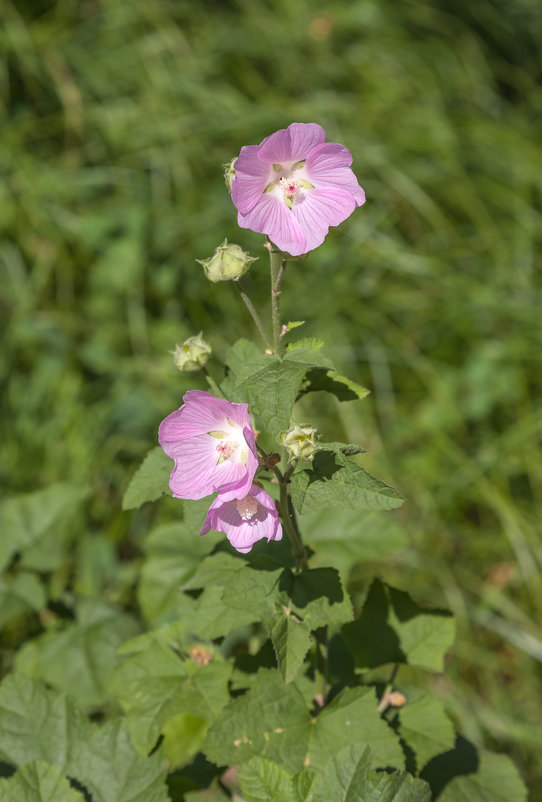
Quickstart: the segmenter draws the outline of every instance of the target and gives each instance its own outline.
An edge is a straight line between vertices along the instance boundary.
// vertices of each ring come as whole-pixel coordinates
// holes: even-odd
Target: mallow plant
[[[174,364],[183,372],[202,372],[208,390],[189,389],[158,426],[158,440],[130,482],[122,505],[128,510],[173,495],[179,520],[148,532],[137,590],[144,631],[107,632],[118,648],[109,666],[105,694],[92,699],[107,721],[100,725],[82,716],[76,701],[57,692],[52,671],[47,686],[35,679],[51,652],[35,650],[25,663],[32,677],[9,678],[0,689],[0,711],[9,725],[0,734],[0,757],[19,771],[0,783],[0,799],[113,802],[218,801],[266,802],[523,802],[527,791],[507,756],[493,754],[459,736],[435,690],[455,639],[454,619],[446,610],[429,608],[376,576],[350,587],[352,568],[372,556],[384,560],[405,542],[392,511],[404,503],[401,493],[364,469],[363,444],[335,442],[298,413],[297,401],[310,393],[327,392],[340,402],[362,402],[369,391],[336,370],[320,339],[296,337],[300,323],[281,319],[281,297],[287,290],[287,273],[301,264],[310,282],[310,252],[324,244],[330,227],[339,225],[366,202],[352,166],[352,155],[344,145],[326,141],[325,131],[316,123],[293,123],[255,145],[245,146],[225,171],[240,227],[260,233],[271,264],[269,314],[255,308],[240,280],[249,269],[263,282],[262,262],[226,240],[201,264],[210,282],[234,282],[254,321],[254,336],[231,344],[225,365],[218,365],[203,331],[173,349]]]

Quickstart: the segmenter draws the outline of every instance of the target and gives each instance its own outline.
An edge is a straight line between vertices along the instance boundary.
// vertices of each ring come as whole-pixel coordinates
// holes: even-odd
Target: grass
[[[224,3],[93,0],[17,4],[6,0],[2,32],[1,121],[0,315],[5,327],[0,363],[3,382],[1,479],[8,495],[68,479],[93,487],[85,526],[129,553],[153,513],[121,514],[119,500],[136,462],[155,441],[157,424],[196,380],[175,375],[167,350],[202,328],[221,359],[230,343],[252,325],[230,286],[208,285],[194,259],[207,257],[225,237],[261,256],[244,283],[259,308],[267,302],[267,270],[260,237],[237,228],[220,167],[246,145],[295,120],[321,122],[331,139],[348,145],[369,202],[307,259],[288,268],[284,313],[290,320],[306,319],[306,335],[320,334],[343,371],[373,390],[369,401],[333,408],[306,406],[329,438],[361,442],[372,452],[373,467],[400,487],[409,500],[400,515],[411,545],[382,571],[421,598],[452,607],[461,628],[446,680],[434,679],[465,735],[511,755],[527,779],[534,800],[542,793],[538,711],[542,663],[540,497],[542,470],[540,215],[542,180],[539,115],[542,108],[540,49],[542,14],[536,2],[418,3],[336,2],[240,0]]]

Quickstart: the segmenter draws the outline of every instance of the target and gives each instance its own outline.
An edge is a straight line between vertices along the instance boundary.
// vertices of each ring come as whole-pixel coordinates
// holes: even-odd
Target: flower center
[[[218,452],[220,461],[225,461],[223,460],[229,459],[236,450],[239,444],[237,441],[230,437],[219,442],[216,446],[216,451]]]
[[[299,190],[301,186],[300,181],[297,180],[291,177],[284,177],[280,179],[279,184],[284,194],[285,198],[292,198],[296,195]]]
[[[242,499],[236,501],[237,510],[240,516],[243,521],[251,521],[258,511],[259,503],[253,496],[248,495]]]

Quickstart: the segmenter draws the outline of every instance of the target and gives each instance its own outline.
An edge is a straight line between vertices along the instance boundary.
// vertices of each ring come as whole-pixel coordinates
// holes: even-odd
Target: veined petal
[[[287,129],[280,129],[263,140],[258,147],[258,159],[267,164],[279,163],[291,160],[291,143],[289,133]]]
[[[246,214],[252,209],[262,195],[271,177],[272,169],[270,164],[260,160],[258,156],[259,147],[255,145],[243,147],[235,163],[235,174],[231,189],[231,196],[234,204],[240,213]]]
[[[337,143],[324,142],[313,148],[306,158],[307,162],[306,166],[311,169],[328,170],[334,170],[343,167],[349,167],[352,162],[352,154],[346,147]]]
[[[300,225],[287,206],[283,199],[274,194],[270,193],[263,196],[253,209],[246,215],[238,214],[238,223],[240,227],[250,229],[258,233],[267,234],[270,239],[279,249],[287,252],[294,256],[301,255],[308,250],[304,233]]]
[[[240,499],[226,500],[222,493],[214,500],[210,507],[200,534],[205,534],[211,529],[224,532],[233,546],[242,553],[249,553],[254,543],[263,538],[270,540],[280,540],[282,536],[282,528],[278,519],[278,514],[273,501],[263,489],[253,484],[248,495],[252,496],[258,503],[257,511],[248,520],[240,515],[239,503],[243,504],[244,496]]]
[[[316,189],[308,191],[302,203],[294,204],[292,212],[305,232],[308,251],[318,247],[324,240],[330,225],[337,225],[347,218],[353,211],[356,206],[354,197],[350,191],[334,187]]]
[[[349,190],[354,197],[357,207],[365,203],[365,193],[359,184],[355,175],[349,167],[352,161],[352,157],[350,151],[342,145],[334,143],[325,143],[313,149],[306,160],[305,171],[314,187],[338,187]]]
[[[326,132],[319,124],[313,123],[293,123],[288,126],[288,131],[290,135],[291,147],[291,152],[290,159],[295,161],[307,158],[312,149],[325,142]]]

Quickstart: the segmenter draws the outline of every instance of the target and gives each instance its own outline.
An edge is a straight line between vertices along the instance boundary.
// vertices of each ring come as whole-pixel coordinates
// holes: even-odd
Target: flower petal
[[[291,142],[289,133],[287,129],[280,129],[263,140],[258,147],[258,159],[269,165],[273,163],[278,163],[291,160]]]
[[[234,166],[235,174],[231,189],[231,196],[234,204],[240,213],[246,214],[252,209],[262,195],[266,186],[270,181],[272,169],[269,163],[261,161],[258,157],[259,146],[243,146]]]
[[[307,158],[311,150],[325,141],[326,135],[325,131],[319,124],[313,123],[293,123],[288,126],[291,144],[290,159],[295,161]]]
[[[342,145],[334,143],[325,143],[315,148],[307,158],[305,168],[310,181],[317,187],[340,187],[349,191],[353,194],[357,207],[365,203],[365,194],[353,172],[349,169],[352,159],[350,151]]]
[[[330,225],[337,225],[347,218],[355,209],[356,203],[353,195],[347,190],[336,187],[320,188],[308,191],[303,201],[294,205],[292,212],[305,232],[307,245],[307,250],[311,250],[319,246],[324,240]]]
[[[270,239],[279,249],[287,252],[294,256],[301,255],[308,250],[303,229],[295,218],[283,199],[273,192],[264,195],[252,210],[246,215],[238,214],[238,223],[240,227],[250,229],[258,233],[267,234]]]

